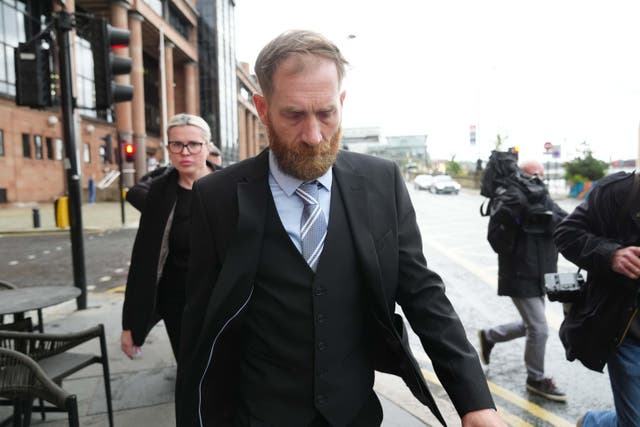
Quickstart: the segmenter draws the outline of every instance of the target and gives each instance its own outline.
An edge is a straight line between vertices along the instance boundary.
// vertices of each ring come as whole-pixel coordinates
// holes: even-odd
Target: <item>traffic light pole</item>
[[[60,85],[62,116],[63,130],[64,134],[65,164],[69,202],[70,226],[74,285],[80,289],[81,293],[77,300],[78,310],[87,309],[86,274],[84,258],[82,217],[81,204],[81,186],[77,155],[75,134],[76,135],[74,111],[73,86],[70,49],[70,32],[73,27],[72,15],[61,10],[58,14],[56,21],[57,38],[59,51]]]
[[[118,135],[117,140],[117,146],[118,154],[117,159],[119,171],[119,197],[121,209],[121,220],[123,226],[125,223],[125,210],[123,188],[124,190],[124,178],[123,161],[124,149],[123,151],[120,135]]]

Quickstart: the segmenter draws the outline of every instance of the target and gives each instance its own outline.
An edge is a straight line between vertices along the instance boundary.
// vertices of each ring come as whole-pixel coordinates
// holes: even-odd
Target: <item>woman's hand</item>
[[[131,360],[136,356],[141,353],[140,347],[134,345],[132,337],[130,330],[123,330],[121,336],[121,349]]]

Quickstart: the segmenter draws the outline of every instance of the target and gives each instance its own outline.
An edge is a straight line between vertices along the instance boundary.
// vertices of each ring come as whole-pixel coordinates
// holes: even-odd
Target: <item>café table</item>
[[[52,306],[77,298],[81,293],[80,289],[74,286],[34,286],[0,291],[0,315],[9,314],[13,315],[15,320],[19,320],[24,319],[25,312],[37,310],[41,314],[41,309]],[[43,333],[43,327],[42,318],[39,314],[39,322],[38,329]]]

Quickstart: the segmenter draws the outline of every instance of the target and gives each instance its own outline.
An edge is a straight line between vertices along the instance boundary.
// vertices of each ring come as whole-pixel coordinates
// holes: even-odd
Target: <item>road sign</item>
[[[553,146],[554,145],[550,142],[545,142],[544,144],[544,148],[547,152],[552,150]]]

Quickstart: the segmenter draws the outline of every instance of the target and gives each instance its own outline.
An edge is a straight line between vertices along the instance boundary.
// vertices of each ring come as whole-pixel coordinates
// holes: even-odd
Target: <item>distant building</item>
[[[214,143],[221,149],[223,164],[233,163],[241,159],[238,135],[238,110],[236,100],[237,86],[235,40],[235,0],[201,0],[196,3],[199,14],[198,25],[198,42],[200,85],[200,105],[201,115],[211,127]]]
[[[387,136],[387,144],[381,145],[377,147],[371,147],[368,153],[387,158],[394,161],[399,165],[410,161],[414,163],[419,162],[423,163],[429,160],[427,148],[427,135],[402,135],[398,136]]]
[[[370,148],[379,146],[386,143],[386,139],[382,133],[381,129],[378,127],[363,127],[359,128],[344,128],[342,135],[342,147],[350,151],[362,153],[369,153]]]
[[[78,163],[81,174],[81,187],[87,188],[89,178],[94,176],[97,183],[111,170],[117,169],[117,165],[108,163],[107,146],[104,137],[111,134],[114,149],[117,141],[134,143],[136,149],[135,162],[126,166],[135,169],[138,178],[146,172],[148,156],[155,155],[158,161],[164,162],[162,146],[162,105],[166,106],[167,117],[178,112],[199,113],[197,32],[198,16],[194,1],[180,0],[101,0],[65,0],[67,10],[105,18],[112,26],[130,30],[131,40],[128,48],[118,50],[117,54],[132,57],[132,70],[129,76],[119,77],[121,83],[131,83],[134,87],[133,101],[115,104],[114,108],[97,111],[95,107],[95,79],[91,44],[82,26],[78,25],[72,50],[72,63],[76,64],[75,99],[79,118],[76,122]],[[65,193],[66,184],[61,110],[55,106],[45,111],[15,106],[14,49],[19,41],[28,41],[52,21],[54,2],[38,0],[0,0],[0,8],[4,25],[0,25],[0,69],[0,202],[20,202],[49,201]],[[161,41],[165,48],[160,51]]]

